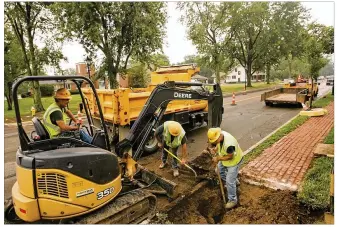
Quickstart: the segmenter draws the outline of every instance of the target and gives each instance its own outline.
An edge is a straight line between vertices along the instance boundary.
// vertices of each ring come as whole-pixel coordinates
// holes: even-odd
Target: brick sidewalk
[[[299,127],[262,152],[262,154],[255,159],[248,163],[245,167],[241,169],[240,174],[243,176],[245,180],[253,184],[262,184],[271,188],[285,190],[287,189],[295,191],[298,189],[299,185],[308,169],[312,159],[313,159],[313,150],[318,143],[322,143],[334,124],[334,104],[333,102],[325,108],[329,111],[327,115],[319,117],[312,117]]]

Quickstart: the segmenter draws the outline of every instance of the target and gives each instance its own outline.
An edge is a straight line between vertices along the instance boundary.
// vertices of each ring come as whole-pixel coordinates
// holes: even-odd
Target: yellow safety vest
[[[165,122],[164,123],[164,137],[166,145],[171,148],[176,148],[180,146],[182,140],[185,135],[185,132],[183,128],[181,132],[178,136],[175,137],[173,141],[171,141],[171,134],[169,133],[168,126],[169,123],[173,121],[167,121]]]
[[[61,129],[56,125],[55,125],[51,122],[50,115],[55,111],[61,111],[63,116],[63,121],[66,122],[66,116],[64,111],[55,103],[52,103],[47,109],[43,116],[43,123],[48,132],[49,132],[50,138],[56,137],[61,133]]]
[[[228,155],[227,150],[227,149],[229,146],[233,146],[235,147],[235,151],[233,155],[233,159],[224,161],[222,161],[223,166],[229,167],[237,165],[241,160],[243,156],[243,153],[237,141],[232,135],[225,131],[220,132],[223,134],[224,138],[224,142],[222,148],[219,146],[221,146],[220,142],[217,146],[218,146],[218,154],[222,157]]]

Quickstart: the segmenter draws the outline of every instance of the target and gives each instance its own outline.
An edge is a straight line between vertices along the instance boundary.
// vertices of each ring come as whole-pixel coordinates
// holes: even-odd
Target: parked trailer
[[[297,104],[301,106],[303,106],[300,104],[304,103],[309,100],[309,98],[308,89],[298,88],[278,88],[280,89],[275,89],[271,91],[265,92],[261,95],[261,101],[264,101],[267,106],[271,106],[275,104]]]

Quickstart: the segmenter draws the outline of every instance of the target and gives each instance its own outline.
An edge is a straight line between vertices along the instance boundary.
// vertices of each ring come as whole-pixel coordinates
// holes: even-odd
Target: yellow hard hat
[[[182,127],[178,122],[172,121],[173,122],[169,122],[168,127],[169,133],[173,136],[177,136],[181,133],[182,129]]]
[[[221,128],[210,128],[208,131],[207,135],[210,143],[213,143],[220,137],[221,133]]]
[[[63,99],[70,100],[71,98],[71,93],[65,88],[61,88],[57,90],[55,94],[54,98],[59,99]]]

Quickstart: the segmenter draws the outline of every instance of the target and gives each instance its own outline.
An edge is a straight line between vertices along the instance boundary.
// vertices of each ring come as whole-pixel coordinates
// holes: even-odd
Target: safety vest
[[[175,137],[173,141],[171,141],[171,134],[170,134],[168,129],[168,125],[170,122],[171,121],[167,121],[165,122],[164,123],[164,139],[167,146],[171,148],[176,148],[180,146],[182,140],[185,135],[185,132],[183,128],[182,129],[181,133],[177,136]]]
[[[51,122],[50,115],[55,111],[61,111],[63,116],[63,121],[67,122],[66,121],[66,116],[63,110],[55,103],[52,103],[47,109],[43,116],[43,123],[48,132],[49,132],[50,138],[57,137],[61,132],[61,128],[56,125],[55,125]]]
[[[221,146],[220,142],[217,146],[218,146],[218,153],[220,156],[224,156],[228,155],[227,150],[227,149],[229,146],[233,146],[235,147],[235,151],[231,160],[222,161],[223,166],[229,167],[237,165],[241,160],[243,156],[243,153],[236,139],[230,134],[228,132],[222,131],[221,133],[223,134],[224,138],[224,142],[222,147],[219,146]]]

